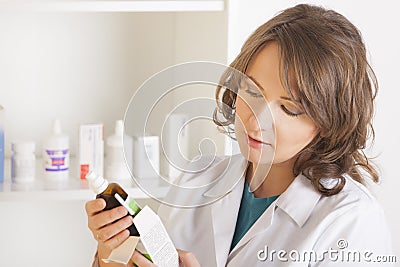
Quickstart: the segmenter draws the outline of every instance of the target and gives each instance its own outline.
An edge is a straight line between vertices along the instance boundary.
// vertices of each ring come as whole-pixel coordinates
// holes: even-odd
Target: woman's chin
[[[250,162],[254,164],[273,164],[274,157],[273,153],[270,152],[272,151],[264,151],[258,150],[254,151],[253,149],[249,147],[245,147],[243,150],[241,147],[241,154]]]

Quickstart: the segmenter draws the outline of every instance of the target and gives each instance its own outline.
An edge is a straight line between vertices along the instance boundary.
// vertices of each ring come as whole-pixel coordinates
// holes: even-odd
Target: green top
[[[264,212],[280,195],[264,198],[256,198],[253,193],[249,190],[249,186],[245,180],[244,186],[243,193],[239,210],[235,231],[231,245],[230,251],[232,250],[240,240],[251,227]]]

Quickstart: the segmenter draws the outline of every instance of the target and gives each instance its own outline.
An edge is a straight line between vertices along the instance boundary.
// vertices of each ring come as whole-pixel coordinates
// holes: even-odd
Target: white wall
[[[230,0],[228,18],[229,29],[228,38],[228,62],[232,61],[238,53],[245,40],[256,28],[282,10],[298,3],[312,3],[334,9],[344,15],[360,29],[364,38],[368,51],[371,64],[377,75],[380,87],[377,99],[376,112],[374,123],[376,138],[374,147],[368,152],[368,156],[378,156],[375,162],[380,166],[382,184],[378,187],[372,188],[386,212],[386,216],[392,231],[395,254],[400,257],[400,218],[398,214],[398,202],[396,198],[400,184],[398,165],[398,154],[400,150],[399,133],[400,128],[398,124],[400,116],[399,102],[400,94],[398,83],[398,74],[400,58],[400,39],[397,34],[399,25],[398,18],[398,5],[396,1],[364,1],[360,0],[346,1],[327,0],[323,1],[291,1],[287,0],[275,1],[253,0],[246,1]]]
[[[225,64],[227,59],[227,11],[222,12],[214,12],[204,13],[188,12],[176,14],[175,53],[175,64],[186,62],[197,61],[208,61]],[[224,155],[224,135],[218,132],[214,123],[210,121],[203,120],[195,126],[195,130],[191,132],[192,136],[189,154],[191,158],[199,154],[197,146],[203,138],[209,138],[215,141],[217,155]],[[200,97],[206,97],[212,99],[210,108],[206,108],[203,112],[210,112],[210,118],[215,106],[215,86],[209,85],[195,85],[192,89],[186,88],[185,93],[180,92],[175,94],[175,105],[181,102]],[[211,143],[205,144],[203,143],[201,147],[203,153],[212,153]]]
[[[79,124],[103,122],[105,126],[105,137],[113,133],[115,120],[122,119],[130,99],[135,91],[147,78],[169,66],[183,62],[201,60],[226,63],[227,18],[225,12],[185,12],[179,13],[163,12],[161,13],[38,13],[1,13],[0,18],[0,55],[1,59],[0,64],[0,104],[6,108],[5,132],[6,136],[6,156],[10,157],[10,142],[20,140],[32,140],[37,144],[36,154],[41,156],[41,144],[50,131],[52,118],[61,118],[62,128],[71,138],[71,154],[76,155],[78,144],[77,136]],[[221,134],[218,141],[218,153],[223,154],[223,138]],[[204,95],[214,98],[214,88],[210,88]],[[208,133],[193,133],[198,139]],[[199,96],[198,91],[193,97]]]
[[[103,122],[105,126],[105,137],[113,133],[115,120],[123,118],[126,107],[134,91],[152,74],[174,63],[174,13],[66,13],[0,13],[0,74],[0,101],[6,111],[5,133],[6,137],[6,155],[10,154],[10,142],[22,139],[35,141],[38,148],[36,154],[40,155],[41,142],[49,134],[52,118],[60,117],[63,129],[71,137],[71,154],[76,154],[78,142],[77,138],[79,125],[83,123],[92,123]]]

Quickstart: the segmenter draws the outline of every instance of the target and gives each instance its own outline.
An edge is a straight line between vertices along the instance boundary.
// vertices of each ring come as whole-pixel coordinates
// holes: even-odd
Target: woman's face
[[[280,65],[279,46],[274,42],[270,42],[261,49],[251,61],[246,74],[250,78],[241,80],[236,101],[235,133],[242,153],[250,162],[257,164],[275,164],[282,163],[291,159],[307,145],[313,139],[317,132],[317,128],[308,116],[301,111],[294,101],[290,99],[281,83],[279,70]]]

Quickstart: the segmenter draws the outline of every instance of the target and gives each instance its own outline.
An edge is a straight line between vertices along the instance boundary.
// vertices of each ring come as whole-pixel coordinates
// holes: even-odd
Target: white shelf
[[[52,0],[42,1],[9,1],[4,3],[0,3],[0,11],[12,11],[57,12],[165,12],[214,11],[224,11],[224,0],[174,0],[136,0],[114,1],[93,0],[89,1],[81,1],[77,0],[73,1],[57,0]]]
[[[0,201],[36,201],[81,200],[85,200],[94,199],[95,195],[92,190],[88,189],[87,181],[78,181],[69,179],[67,182],[50,182],[38,181],[28,184],[17,184],[9,182],[0,183]],[[139,199],[152,198],[137,187],[130,187],[121,182],[117,182],[127,191],[129,195],[136,199]],[[166,193],[168,189],[167,187],[153,186],[152,192],[155,196],[162,198]]]
[[[5,178],[4,182],[0,183],[0,201],[32,201],[43,200],[47,201],[60,200],[87,200],[92,199],[96,196],[89,188],[87,180],[80,180],[77,175],[76,159],[72,157],[70,161],[71,165],[70,176],[66,181],[52,181],[43,179],[42,164],[42,159],[36,159],[36,176],[34,181],[29,183],[15,183],[11,181],[10,164],[10,159],[5,159]],[[114,181],[121,185],[132,197],[137,199],[152,198],[143,191],[131,180],[122,180],[120,181]],[[154,197],[161,198],[167,193],[168,187],[158,185],[158,181],[156,177],[155,179],[144,179],[140,181],[141,186],[145,183],[147,188],[151,187],[152,192],[151,192]]]

